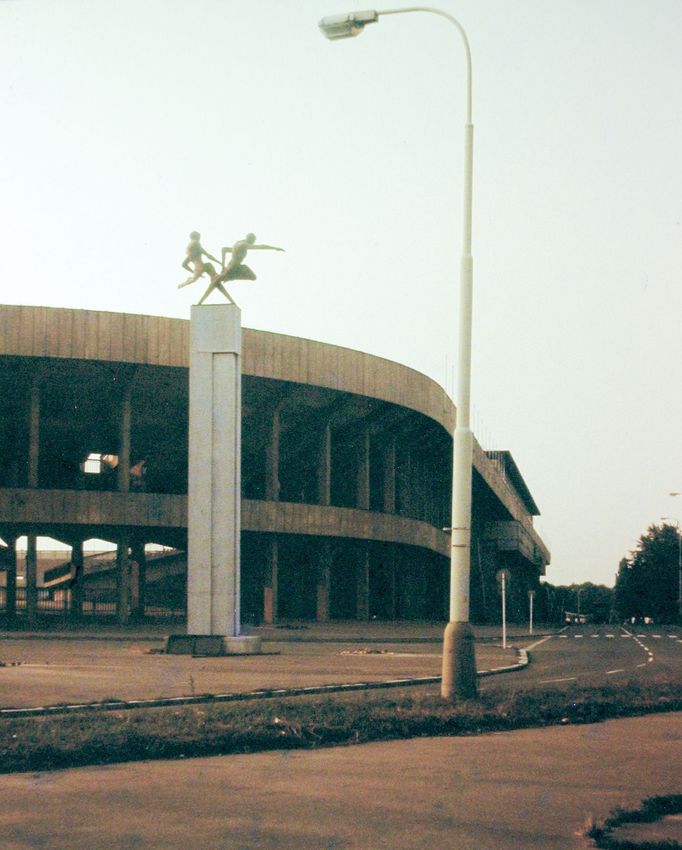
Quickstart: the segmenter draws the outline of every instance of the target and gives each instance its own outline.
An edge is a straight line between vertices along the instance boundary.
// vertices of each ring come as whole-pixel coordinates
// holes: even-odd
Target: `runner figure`
[[[205,263],[203,259],[204,256],[218,264],[217,259],[203,249],[200,242],[200,234],[194,230],[190,235],[190,242],[187,247],[186,256],[182,266],[192,272],[191,263],[194,267],[193,274],[185,281],[177,286],[181,288],[195,282],[205,273],[209,276],[211,282],[198,304],[203,302],[213,289],[218,288],[230,303],[235,303],[218,278],[218,274],[212,263]]]
[[[185,281],[177,286],[181,288],[197,281],[203,274],[207,273],[213,282],[218,274],[210,263],[204,263],[203,256],[218,263],[217,259],[204,250],[200,242],[200,234],[194,230],[190,235],[190,241],[187,247],[185,259],[181,266],[188,271],[194,273]],[[194,268],[192,271],[191,263]]]
[[[275,246],[255,244],[256,236],[252,233],[248,233],[244,239],[238,241],[231,247],[222,247],[221,257],[223,270],[217,278],[219,282],[235,280],[256,280],[256,276],[249,266],[243,263],[249,250],[273,250],[281,252],[285,250]],[[225,258],[228,253],[232,254],[229,263],[225,266]]]

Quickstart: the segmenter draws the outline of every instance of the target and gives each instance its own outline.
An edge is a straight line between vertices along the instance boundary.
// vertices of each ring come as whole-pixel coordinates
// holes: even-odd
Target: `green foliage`
[[[544,605],[544,622],[559,624],[563,622],[564,611],[587,614],[591,622],[598,623],[609,623],[613,606],[613,590],[603,585],[596,585],[590,582],[585,582],[580,584],[572,584],[568,586],[554,586],[548,583],[541,584],[541,590],[543,595],[540,599],[540,604]]]
[[[652,525],[645,534],[640,537],[636,549],[620,561],[615,588],[615,607],[621,619],[652,617],[656,623],[672,623],[677,621],[678,611],[677,599],[678,589],[679,542],[677,527],[671,525]]]

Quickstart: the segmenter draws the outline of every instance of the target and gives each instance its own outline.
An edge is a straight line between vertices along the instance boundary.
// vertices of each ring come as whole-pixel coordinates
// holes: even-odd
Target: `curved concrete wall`
[[[0,308],[0,356],[59,358],[188,368],[189,321],[173,318],[59,308],[5,305]],[[435,421],[451,434],[455,428],[456,410],[443,388],[423,374],[395,362],[349,349],[315,341],[244,328],[243,339],[242,372],[246,375],[328,388],[380,400],[413,410]],[[531,519],[518,494],[497,471],[485,453],[475,442],[473,466],[512,518],[521,523],[535,537]],[[538,546],[545,546],[537,537]]]
[[[189,368],[189,321],[180,319],[71,309],[8,305],[0,308],[0,356],[65,358]],[[422,374],[397,363],[349,349],[304,339],[244,328],[242,374],[314,385],[375,398],[412,409],[437,421],[450,432],[454,425],[454,407],[442,388]]]

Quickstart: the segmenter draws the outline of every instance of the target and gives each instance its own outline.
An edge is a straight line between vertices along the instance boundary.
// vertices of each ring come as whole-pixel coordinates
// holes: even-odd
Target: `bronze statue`
[[[178,285],[178,289],[195,282],[206,272],[209,276],[211,282],[199,302],[200,306],[214,289],[218,289],[227,299],[231,303],[235,303],[223,285],[224,282],[235,280],[256,280],[256,276],[250,267],[243,263],[249,250],[269,250],[284,251],[284,249],[273,246],[255,244],[256,236],[252,233],[247,234],[245,238],[236,242],[232,247],[222,247],[221,262],[222,271],[218,274],[210,263],[205,263],[201,257],[205,256],[217,263],[217,259],[204,250],[200,243],[200,234],[194,231],[190,235],[191,240],[187,248],[187,255],[182,265],[191,272],[190,263],[194,265],[194,272],[189,279]],[[229,262],[225,266],[225,259],[228,252],[232,255]]]

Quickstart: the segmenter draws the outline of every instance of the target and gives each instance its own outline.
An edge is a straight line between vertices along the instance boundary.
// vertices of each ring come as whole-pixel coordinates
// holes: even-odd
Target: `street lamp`
[[[470,48],[465,31],[456,19],[440,9],[419,6],[377,11],[373,10],[324,17],[319,23],[322,33],[331,40],[358,36],[367,24],[377,22],[380,16],[412,12],[429,12],[443,17],[457,28],[464,44],[467,74],[467,101],[464,146],[464,194],[463,243],[460,270],[460,304],[458,326],[458,386],[456,427],[453,437],[453,467],[451,535],[451,559],[449,621],[444,634],[442,684],[441,693],[444,698],[471,698],[476,696],[477,690],[474,638],[469,622],[470,565],[471,555],[471,508],[473,436],[470,426],[471,351],[473,276],[473,262],[471,250],[472,211],[473,141],[472,106],[472,73]]]

